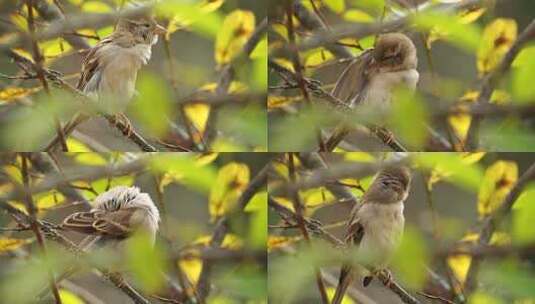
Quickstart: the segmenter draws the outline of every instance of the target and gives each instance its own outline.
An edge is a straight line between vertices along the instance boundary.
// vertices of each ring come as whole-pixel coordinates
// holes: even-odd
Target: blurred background
[[[413,177],[409,196],[405,203],[404,215],[406,219],[404,239],[390,266],[394,280],[424,303],[436,303],[436,300],[422,297],[421,292],[459,303],[531,303],[535,298],[531,287],[535,281],[535,256],[531,250],[524,251],[519,248],[533,248],[535,241],[532,226],[535,210],[532,206],[535,185],[533,181],[527,184],[515,204],[511,213],[497,225],[490,244],[509,249],[502,255],[487,255],[479,270],[477,290],[464,298],[452,296],[456,293],[463,293],[464,284],[471,259],[469,255],[454,255],[447,257],[440,255],[460,244],[474,244],[486,217],[495,211],[521,175],[533,164],[535,154],[529,153],[408,153]],[[332,296],[337,285],[340,265],[356,253],[344,251],[323,240],[315,229],[309,229],[312,241],[307,245],[293,221],[285,222],[279,209],[273,208],[271,200],[293,212],[292,199],[277,190],[288,183],[288,158],[281,155],[274,163],[275,171],[268,184],[270,197],[268,252],[270,300],[276,303],[320,303],[321,301],[313,270],[320,266],[328,295]],[[304,216],[312,222],[318,221],[325,230],[340,240],[344,239],[346,223],[355,203],[335,197],[327,187],[344,185],[358,200],[372,181],[373,175],[359,178],[329,179],[321,186],[300,191],[300,197],[304,205]],[[344,153],[323,153],[321,157],[331,172],[351,166],[361,169],[373,164],[395,159],[391,153],[348,152]],[[399,297],[376,279],[369,287],[363,288],[361,279],[356,278],[348,292],[344,303],[403,303]],[[311,160],[318,157],[318,153],[300,153],[296,160],[297,182],[303,182],[317,173]],[[444,286],[454,286],[453,291],[445,291]]]
[[[139,95],[130,105],[126,114],[140,134],[159,148],[172,150],[173,145],[192,150],[243,151],[266,150],[267,144],[265,105],[267,35],[261,35],[250,56],[238,56],[243,46],[266,16],[265,1],[230,0],[158,1],[155,11],[157,21],[169,31],[153,48],[151,61],[138,72],[137,88]],[[50,99],[41,89],[40,83],[34,79],[9,79],[25,75],[9,52],[32,59],[32,48],[28,42],[15,47],[3,48],[0,57],[0,119],[0,148],[13,151],[42,149],[53,136],[52,116],[56,115],[66,121],[80,104],[61,90],[53,88],[53,95]],[[44,67],[61,73],[70,84],[76,85],[86,47],[94,45],[113,31],[113,25],[103,25],[93,22],[94,26],[47,41],[39,41],[38,45],[44,57]],[[36,1],[35,24],[38,31],[49,30],[50,26],[62,20],[94,17],[152,3],[141,1],[70,1]],[[79,127],[71,140],[80,141],[93,150],[101,151],[110,150],[135,151],[140,149],[102,118],[95,118]],[[7,43],[28,30],[27,9],[24,1],[0,1],[0,44]],[[201,101],[208,96],[213,95],[226,67],[234,59],[230,87],[225,94],[233,94],[224,103],[212,108]],[[74,47],[69,43],[76,40]]]
[[[355,30],[381,20],[384,7],[384,22],[415,13],[414,3],[418,3],[419,19],[398,30],[408,35],[417,47],[419,80],[416,97],[397,96],[399,101],[393,111],[378,119],[370,118],[370,113],[356,114],[350,122],[385,121],[392,131],[410,151],[438,151],[436,147],[429,144],[425,128],[414,127],[414,121],[425,121],[443,138],[452,143],[457,152],[463,149],[471,117],[463,112],[476,98],[483,79],[497,64],[518,36],[534,18],[535,3],[529,0],[501,1],[482,1],[477,5],[472,5],[451,14],[441,13],[468,1],[439,0],[435,1],[330,0],[324,1],[294,1],[296,40],[298,44],[317,33],[321,28],[336,31],[340,29]],[[347,117],[333,115],[327,101],[310,93],[315,108],[309,109],[297,88],[285,87],[286,81],[275,68],[270,68],[268,112],[271,151],[312,151],[317,145],[314,129],[324,126],[326,130]],[[527,108],[532,108],[535,97],[527,75],[534,63],[532,43],[528,43],[513,64],[511,71],[504,76],[491,99],[491,103],[511,107],[527,107],[518,115],[493,115],[484,120],[480,133],[480,147],[486,151],[533,151],[534,120]],[[358,39],[348,38],[338,41],[336,45],[305,50],[299,53],[305,77],[320,81],[324,90],[329,93],[348,64],[347,55],[355,56],[374,45],[375,34]],[[278,51],[287,44],[285,1],[273,1],[270,6],[269,13],[271,27],[269,33],[270,49],[270,60],[293,71],[291,57]],[[348,151],[389,151],[387,147],[375,138],[355,132],[346,145],[339,148]],[[454,115],[435,115],[446,108],[462,110]],[[294,128],[295,124],[304,128]]]
[[[92,273],[87,263],[123,269],[127,280],[152,303],[161,303],[156,296],[191,303],[185,300],[185,294],[192,298],[203,266],[200,256],[207,257],[211,267],[207,303],[266,303],[266,289],[267,263],[265,250],[267,217],[266,192],[265,184],[261,184],[243,211],[235,204],[250,182],[269,161],[270,154],[237,153],[187,154],[116,154],[78,153],[60,154],[53,160],[46,154],[27,154],[30,161],[28,170],[32,187],[37,187],[62,177],[77,176],[76,181],[66,184],[60,183],[50,191],[35,193],[33,197],[38,219],[59,225],[66,216],[78,211],[88,210],[95,196],[117,185],[136,186],[143,192],[148,193],[158,208],[162,218],[155,249],[147,248],[143,242],[133,242],[127,254],[105,251],[78,261],[55,242],[46,238],[47,258],[43,259],[34,235],[31,231],[16,231],[17,225],[12,212],[0,212],[0,291],[2,303],[35,303],[38,292],[48,286],[46,272],[50,266],[59,273],[71,264],[81,264],[84,268],[59,284],[63,303],[132,303],[131,299],[108,282]],[[18,199],[4,200],[17,187],[21,187],[21,157],[14,153],[2,153],[0,159],[2,168],[0,175],[0,204],[7,204],[26,212],[24,202]],[[227,218],[228,227],[221,247],[208,245],[221,218]],[[61,233],[77,244],[85,235],[61,230]],[[102,174],[103,168],[114,168],[112,173]],[[166,273],[166,280],[160,279],[159,273]],[[178,294],[172,283],[184,291]],[[50,295],[44,302],[54,302]]]

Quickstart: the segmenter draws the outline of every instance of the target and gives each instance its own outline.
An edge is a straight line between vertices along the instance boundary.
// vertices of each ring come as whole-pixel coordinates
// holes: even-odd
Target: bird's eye
[[[145,23],[141,25],[145,28],[149,28],[150,26],[150,24],[146,23]]]

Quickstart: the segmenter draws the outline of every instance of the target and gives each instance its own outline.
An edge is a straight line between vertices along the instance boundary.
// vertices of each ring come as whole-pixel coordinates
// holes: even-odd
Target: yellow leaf
[[[48,192],[35,195],[34,199],[36,206],[37,207],[39,211],[43,211],[47,209],[54,207],[63,203],[65,199],[63,195],[60,193],[54,190]]]
[[[31,88],[11,87],[6,87],[0,91],[0,102],[5,102],[17,100],[23,97],[25,97],[41,90],[41,88]]]
[[[343,298],[341,302],[341,304],[355,304],[355,303],[347,293],[346,293]],[[336,289],[333,287],[327,287],[326,290],[327,295],[330,300],[332,300],[334,296]]]
[[[472,8],[460,11],[458,14],[460,18],[460,22],[464,24],[472,23],[473,22],[480,18],[486,11],[486,7],[476,7]]]
[[[362,162],[373,162],[376,160],[374,156],[371,154],[367,152],[346,152],[348,153],[344,153],[344,159],[349,161]]]
[[[109,162],[100,154],[95,152],[68,152],[70,153],[66,154],[71,156],[80,164],[94,166],[100,166],[105,165]]]
[[[293,63],[289,60],[281,58],[275,58],[273,61],[283,67],[293,72],[295,72],[293,65]]]
[[[71,137],[68,137],[66,141],[69,153],[70,152],[91,152],[91,150],[83,143]]]
[[[48,59],[57,57],[66,52],[72,49],[72,47],[61,38],[57,38],[55,39],[46,41],[39,43],[39,46],[45,59],[49,60]]]
[[[306,190],[300,192],[303,204],[307,207],[311,207],[312,208],[329,202],[333,202],[335,198],[327,189],[323,187],[318,187],[320,188],[315,188]]]
[[[310,51],[305,54],[305,67],[312,68],[325,62],[334,57],[330,52],[322,48],[318,48]]]
[[[292,201],[286,198],[282,197],[273,197],[273,200],[279,204],[294,212],[293,203]]]
[[[337,13],[342,13],[345,9],[345,4],[344,0],[323,0],[323,3],[333,11]]]
[[[250,173],[247,165],[234,162],[231,162],[220,169],[214,186],[210,194],[209,205],[209,210],[213,221],[220,216],[232,210],[236,205],[237,201],[249,183]]]
[[[236,235],[234,234],[226,234],[221,246],[223,248],[234,250],[242,249],[243,245],[243,240]],[[201,245],[208,246],[209,243],[212,237],[211,235],[205,235],[196,239],[193,243],[193,245]]]
[[[86,303],[75,294],[65,289],[60,289],[59,292],[61,300],[63,304],[83,304]]]
[[[22,185],[22,176],[21,171],[18,166],[12,165],[7,165],[3,167],[3,171],[8,175],[10,180],[15,181],[20,184]]]
[[[27,239],[22,239],[6,238],[0,237],[0,253],[6,253],[6,252],[15,250],[24,245],[32,242],[31,240]]]
[[[487,168],[478,196],[478,214],[483,217],[490,214],[496,210],[501,204],[506,196],[512,188],[518,177],[518,168],[516,162],[504,161],[496,161],[494,164]]]
[[[211,12],[217,10],[223,4],[225,0],[203,0],[201,4],[201,9],[205,12]]]
[[[210,111],[210,106],[200,103],[191,103],[184,107],[185,114],[189,120],[200,133],[203,134],[205,130],[207,121]],[[200,137],[195,139],[197,142],[200,141]]]
[[[477,66],[478,70],[481,75],[486,74],[493,70],[500,62],[502,58],[512,45],[516,39],[517,35],[517,25],[514,19],[498,18],[485,27],[477,53]]]
[[[190,281],[194,284],[198,283],[197,282],[202,269],[202,260],[197,258],[194,258],[190,259],[186,259],[179,261],[179,265],[182,270],[186,275],[189,281]]]
[[[302,98],[298,96],[279,96],[270,94],[268,97],[267,105],[269,110],[286,107],[287,106],[297,101],[302,100]]]
[[[375,21],[373,17],[367,13],[361,10],[355,9],[351,9],[349,10],[348,10],[344,13],[343,18],[348,21],[363,23],[367,23]]]
[[[216,37],[215,50],[215,59],[217,63],[221,65],[230,62],[234,57],[240,53],[243,47],[253,32],[255,27],[255,17],[252,12],[243,10],[235,10],[225,17],[222,28]]]
[[[109,5],[102,1],[86,1],[82,4],[81,8],[83,12],[92,13],[107,13],[112,11],[112,9]]]
[[[271,236],[271,234],[268,238],[267,244],[268,252],[279,249],[283,248],[291,244],[292,244],[301,239],[301,237],[278,236]]]
[[[216,160],[219,155],[219,153],[204,153],[196,155],[196,160],[197,164],[201,165],[206,165],[211,163]]]
[[[285,39],[288,40],[287,30],[285,25],[279,23],[275,23],[271,25],[271,29]]]
[[[23,31],[27,31],[28,29],[28,25],[26,17],[25,17],[18,13],[14,13],[10,14],[10,19],[13,24],[19,29]]]

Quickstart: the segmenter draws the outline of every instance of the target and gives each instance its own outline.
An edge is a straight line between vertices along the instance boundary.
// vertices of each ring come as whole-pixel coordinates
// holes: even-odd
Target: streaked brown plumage
[[[391,102],[391,95],[394,88],[403,84],[411,89],[415,89],[418,80],[416,48],[408,37],[400,33],[387,33],[379,36],[374,49],[367,50],[351,62],[339,77],[331,94],[339,99],[351,108],[364,107],[383,111],[389,109]],[[350,129],[340,124],[326,142],[326,149],[331,152],[348,133]]]
[[[77,85],[78,89],[95,101],[93,104],[88,104],[88,110],[78,114],[65,125],[63,133],[67,136],[81,123],[87,120],[95,110],[109,114],[113,114],[122,119],[128,127],[129,125],[128,119],[122,114],[135,92],[135,84],[138,70],[150,60],[152,46],[158,41],[158,35],[165,34],[165,29],[156,23],[152,17],[140,17],[134,20],[121,19],[111,35],[103,39],[88,51],[82,62],[81,74]],[[59,142],[59,135],[46,146],[47,151]]]
[[[385,168],[379,172],[362,198],[361,203],[355,206],[348,221],[345,241],[348,246],[357,246],[359,255],[365,262],[367,268],[378,270],[386,268],[392,255],[398,247],[404,228],[403,204],[407,197],[410,187],[411,177],[409,169],[404,166],[393,166]],[[332,304],[340,304],[344,295],[355,274],[351,265],[344,265],[341,270],[338,284]],[[366,287],[371,281],[372,276],[366,276],[362,282]]]

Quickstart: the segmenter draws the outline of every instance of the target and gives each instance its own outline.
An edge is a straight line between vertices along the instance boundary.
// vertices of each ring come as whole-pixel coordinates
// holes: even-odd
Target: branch
[[[535,20],[532,20],[531,22],[518,37],[517,39],[503,58],[499,65],[489,74],[485,78],[478,97],[477,102],[478,105],[488,104],[495,87],[503,76],[509,69],[512,63],[522,48],[529,42],[535,39]],[[467,146],[469,150],[475,150],[478,148],[479,142],[478,136],[480,123],[483,117],[480,115],[474,115],[467,134]]]
[[[240,211],[244,209],[255,194],[261,190],[261,188],[266,186],[268,172],[270,167],[269,162],[249,183],[239,198],[237,204],[235,211]],[[197,292],[199,297],[202,302],[206,299],[210,291],[210,280],[211,270],[213,266],[213,261],[209,260],[203,260],[202,267],[197,286]],[[222,216],[217,222],[212,235],[208,248],[219,248],[221,245],[229,229],[229,218],[226,216]]]
[[[135,160],[116,165],[110,165],[94,168],[96,167],[88,167],[85,169],[78,168],[69,170],[65,169],[63,173],[51,174],[48,177],[38,184],[30,187],[29,192],[32,194],[45,192],[75,181],[82,180],[89,182],[102,178],[107,177],[121,176],[136,172],[143,170],[150,160],[151,156],[143,156]],[[1,206],[8,201],[24,199],[24,192],[17,188],[16,189],[0,196],[0,206]]]
[[[353,24],[342,25],[335,27],[328,31],[322,30],[305,39],[297,46],[297,50],[304,51],[328,45],[331,45],[344,38],[361,38],[378,33],[393,31],[407,25],[416,13],[412,13],[400,18],[391,21],[372,23],[374,24],[356,26]],[[454,4],[443,4],[431,5],[427,8],[418,12],[419,14],[431,11],[455,11],[460,10],[484,3],[487,0],[465,0]],[[288,45],[285,45],[280,48],[275,50],[270,54],[273,58],[278,57],[287,57],[292,51]]]
[[[32,221],[31,217],[7,203],[7,201],[0,197],[0,208],[3,209],[14,216],[19,221],[25,222],[18,224],[26,225],[23,223],[35,223],[45,238],[55,241],[77,257],[82,257],[86,254],[72,242],[64,236],[59,233],[54,226],[43,221],[39,220]],[[150,304],[150,302],[144,298],[124,280],[121,275],[117,273],[113,273],[106,269],[98,268],[104,277],[115,285],[119,289],[127,295],[137,304]],[[34,192],[28,191],[29,194]]]
[[[220,75],[216,91],[216,95],[223,95],[227,93],[234,76],[234,65],[241,61],[243,57],[249,57],[249,56],[266,32],[268,25],[268,21],[266,16],[257,26],[251,36],[245,44],[243,48],[240,56],[236,56],[231,62],[224,66]],[[211,144],[217,133],[215,129],[217,118],[217,111],[210,111],[206,124],[204,139],[207,146],[206,148],[209,149]]]
[[[488,245],[494,232],[504,217],[508,215],[517,199],[520,195],[527,184],[535,179],[535,164],[532,164],[522,176],[518,180],[495,212],[485,219],[480,234],[479,233],[478,245],[483,246]],[[477,256],[472,258],[465,282],[465,291],[467,298],[477,288],[477,277],[481,263],[483,259],[483,256]]]
[[[32,230],[35,235],[40,249],[46,262],[48,259],[46,247],[43,236],[39,228],[37,221],[37,211],[33,199],[32,194],[29,192],[30,184],[28,168],[28,158],[26,154],[19,154],[22,159],[22,167],[21,172],[23,183],[25,195],[24,201],[29,215],[28,219]],[[47,272],[49,279],[50,289],[51,289],[57,304],[61,304],[62,303],[58,288],[55,279],[54,274],[51,268],[47,266]],[[29,2],[27,6],[30,6]]]

